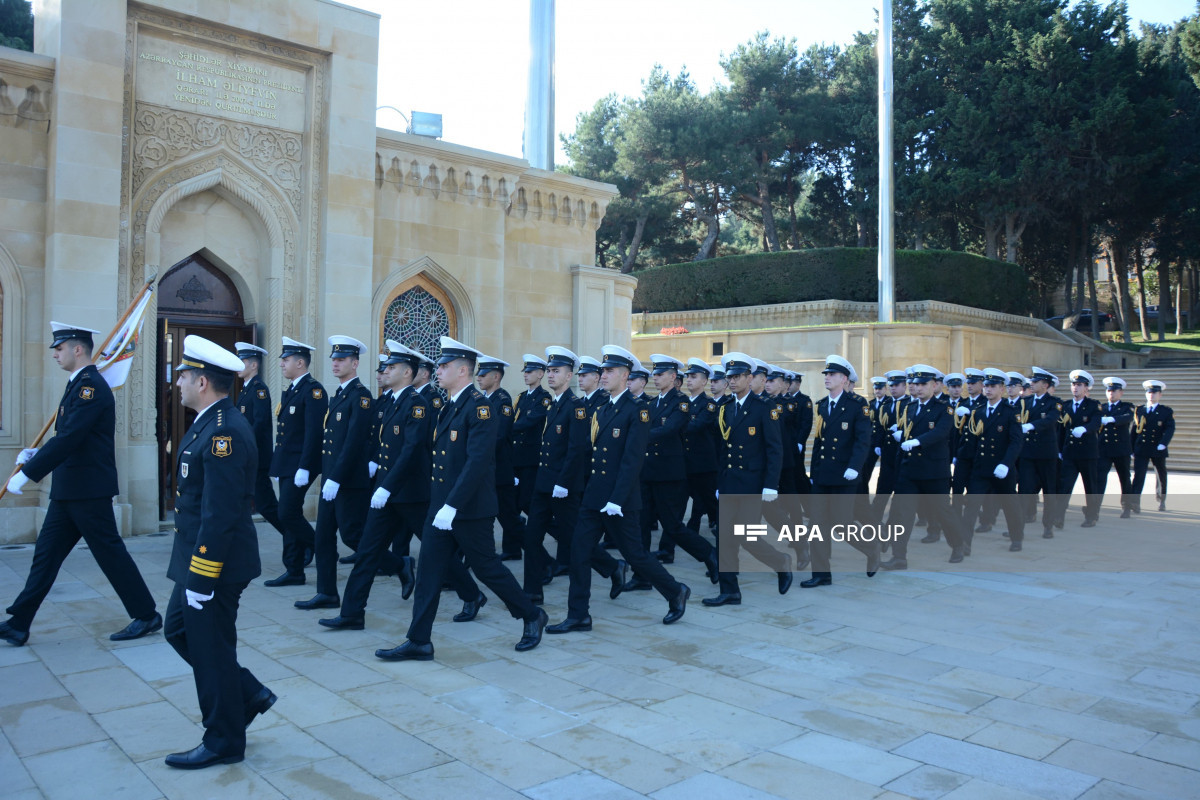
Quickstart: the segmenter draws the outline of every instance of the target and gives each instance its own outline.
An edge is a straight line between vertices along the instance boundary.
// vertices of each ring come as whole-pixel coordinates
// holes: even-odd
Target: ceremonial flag
[[[101,349],[95,363],[105,380],[112,389],[120,388],[127,380],[142,332],[146,310],[149,304],[153,290],[151,285],[124,322],[110,337]]]

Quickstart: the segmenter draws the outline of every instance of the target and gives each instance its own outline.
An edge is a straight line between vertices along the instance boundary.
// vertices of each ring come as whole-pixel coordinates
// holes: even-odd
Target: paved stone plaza
[[[245,762],[189,774],[165,767],[163,755],[195,746],[201,735],[191,673],[159,634],[121,645],[106,639],[128,621],[89,552],[72,553],[24,648],[0,647],[0,769],[6,798],[476,798],[874,798],[1186,798],[1200,794],[1200,575],[1193,573],[918,572],[838,575],[833,587],[778,596],[772,574],[743,576],[744,605],[708,610],[698,600],[716,591],[683,553],[672,569],[694,589],[684,621],[664,628],[665,601],[646,591],[594,602],[595,631],[546,638],[535,652],[513,652],[521,628],[493,598],[474,623],[452,623],[459,602],[446,593],[434,633],[435,663],[384,663],[373,652],[401,641],[411,610],[394,578],[379,579],[363,632],[323,630],[315,621],[324,614],[291,608],[313,586],[268,590],[258,580],[243,597],[240,658],[280,696],[274,708],[252,725]],[[1048,542],[1031,525],[1023,563],[1073,562],[1127,542],[1109,501],[1098,528],[1081,532],[1075,511],[1063,532]],[[128,540],[154,594],[166,605],[169,535]],[[12,600],[28,571],[33,548],[0,552],[0,599]],[[972,567],[1006,569],[1013,558],[999,532],[977,535]],[[909,563],[945,569],[946,546],[913,544]],[[566,578],[546,587],[547,610],[553,622],[564,617]],[[268,576],[277,572],[278,543],[273,530],[259,526]],[[1172,477],[1172,491],[1196,491],[1200,478]]]

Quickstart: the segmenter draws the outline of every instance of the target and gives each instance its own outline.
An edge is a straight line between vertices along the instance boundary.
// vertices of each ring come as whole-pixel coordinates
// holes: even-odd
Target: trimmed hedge
[[[650,268],[635,273],[638,283],[633,300],[633,311],[661,312],[835,299],[870,303],[878,300],[877,257],[875,248],[824,248],[734,256]],[[1022,315],[1029,313],[1026,276],[1020,266],[958,251],[896,251],[895,290],[897,302],[935,300],[1000,312]]]

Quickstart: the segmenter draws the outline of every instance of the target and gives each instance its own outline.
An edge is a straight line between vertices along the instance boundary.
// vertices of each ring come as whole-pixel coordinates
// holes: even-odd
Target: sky
[[[848,44],[856,32],[874,28],[877,0],[608,0],[604,3],[558,0],[556,7],[555,121],[557,134],[573,132],[577,115],[592,108],[597,100],[609,94],[628,96],[640,93],[641,82],[657,62],[673,74],[686,67],[698,87],[706,89],[724,78],[720,59],[764,29],[774,37],[795,38],[801,51],[812,43]],[[434,3],[411,0],[341,0],[380,14],[379,106],[394,106],[407,116],[413,110],[443,115],[443,140],[516,157],[522,156],[528,52],[529,0],[443,0]],[[1127,0],[1131,20],[1167,24],[1195,13],[1197,0]],[[378,126],[403,131],[407,122],[398,112],[382,108],[377,115]],[[555,164],[566,162],[559,143]]]

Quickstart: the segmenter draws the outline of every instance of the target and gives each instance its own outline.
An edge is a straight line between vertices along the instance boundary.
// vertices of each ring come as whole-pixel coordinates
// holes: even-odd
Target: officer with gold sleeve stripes
[[[192,335],[185,337],[182,363],[176,368],[181,404],[197,412],[196,419],[179,444],[175,542],[167,574],[174,582],[163,629],[167,641],[193,669],[205,734],[200,745],[191,750],[166,756],[168,766],[190,770],[243,761],[246,742],[245,730],[255,717],[270,708],[277,697],[247,669],[238,665],[236,622],[240,596],[250,581],[261,573],[257,536],[251,516],[258,456],[253,431],[228,396],[234,377],[243,367],[239,357],[206,339]]]

